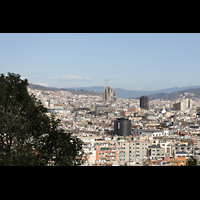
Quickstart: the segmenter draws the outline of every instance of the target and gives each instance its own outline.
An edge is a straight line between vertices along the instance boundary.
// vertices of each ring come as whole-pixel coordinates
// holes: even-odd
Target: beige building
[[[173,104],[173,110],[182,110],[180,111],[184,112],[188,109],[191,109],[193,105],[193,103],[191,99],[182,99],[180,102]]]
[[[124,140],[118,141],[117,147],[118,153],[118,164],[121,165],[142,165],[145,160],[147,156],[147,153],[148,145],[150,145],[150,143],[147,138],[146,140]]]

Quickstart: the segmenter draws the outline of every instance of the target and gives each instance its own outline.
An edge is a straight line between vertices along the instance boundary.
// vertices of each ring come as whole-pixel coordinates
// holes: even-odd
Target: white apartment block
[[[121,165],[142,165],[144,161],[145,161],[147,157],[147,153],[148,145],[150,145],[150,142],[147,140],[125,140],[127,141],[123,140],[122,141],[118,141],[117,145],[118,155],[118,164]]]

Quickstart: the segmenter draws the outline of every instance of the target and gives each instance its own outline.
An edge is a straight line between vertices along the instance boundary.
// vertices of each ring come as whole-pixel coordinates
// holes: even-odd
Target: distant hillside
[[[46,87],[34,84],[29,83],[29,87],[32,89],[36,89],[41,90],[48,91],[52,90],[50,91],[57,91],[61,90],[63,91],[67,91],[73,94],[82,95],[91,95],[98,96],[102,95],[102,93],[94,92],[95,91],[90,91],[82,89],[78,90],[68,89],[62,88]]]
[[[102,86],[93,86],[91,87],[77,87],[65,88],[63,89],[77,90],[82,90],[93,91],[99,93],[103,93],[104,87]]]
[[[50,91],[58,90],[60,89],[52,87],[47,87],[35,84],[33,84],[29,83],[28,87],[32,88],[30,89],[35,89],[48,91],[52,90]]]
[[[176,87],[170,88],[154,91],[150,91],[134,90],[128,90],[120,88],[114,88],[116,93],[117,97],[122,98],[137,98],[144,95],[149,95],[158,94],[165,93],[163,94],[179,91],[190,89],[200,88],[200,86],[190,86],[186,87],[179,87],[181,88]],[[94,86],[92,87],[81,87],[65,88],[66,89],[80,90],[82,89],[96,92],[101,93],[103,93],[104,87],[102,86]]]
[[[185,96],[186,94],[183,93],[188,93],[187,96],[186,95],[187,98],[200,97],[200,86],[190,86],[188,87],[180,87],[182,88],[175,87],[161,90],[153,91],[146,91],[128,90],[120,88],[114,88],[116,93],[117,97],[122,98],[139,98],[143,95],[145,95],[149,96],[150,100],[157,99],[161,99],[165,100],[169,99],[170,100],[180,98],[180,95]],[[84,87],[64,88],[46,87],[29,83],[29,87],[33,89],[46,90],[46,91],[50,90],[54,91],[58,90],[62,90],[71,92],[72,94],[91,95],[98,95],[98,96],[102,95],[104,88],[103,86]]]
[[[167,93],[159,93],[151,95],[148,96],[150,100],[158,99],[169,100],[175,100],[181,97],[181,95],[186,97],[187,98],[200,98],[200,88],[195,88],[197,89],[190,89],[179,91],[174,92],[166,94]]]

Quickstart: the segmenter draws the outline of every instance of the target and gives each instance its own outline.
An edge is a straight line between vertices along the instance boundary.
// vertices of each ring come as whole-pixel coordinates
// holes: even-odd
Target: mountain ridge
[[[128,90],[120,88],[114,88],[116,93],[117,97],[122,98],[137,98],[137,99],[144,95],[149,96],[150,100],[156,99],[174,99],[175,97],[179,97],[181,94],[184,95],[184,92],[192,93],[199,94],[199,98],[200,96],[200,92],[198,91],[198,87],[200,91],[200,86],[189,86],[187,87],[176,87],[168,88],[160,90],[151,91],[133,90]],[[81,87],[61,88],[50,87],[46,87],[39,85],[29,83],[29,87],[33,89],[46,90],[63,90],[68,91],[74,94],[96,95],[102,95],[104,88],[104,86]]]
[[[146,96],[155,94],[160,93],[170,93],[174,92],[179,91],[190,89],[193,89],[200,88],[200,86],[189,86],[185,87],[175,87],[169,88],[158,90],[152,91],[134,90],[128,90],[120,88],[112,88],[114,89],[117,96],[117,97],[122,98],[137,98],[141,96],[146,95]],[[100,93],[103,93],[104,87],[102,86],[94,86],[90,87],[78,87],[64,88],[67,89],[81,90],[80,89],[88,90]]]
[[[71,94],[84,95],[101,95],[101,93],[99,93],[92,91],[88,91],[83,89],[79,90],[75,90],[71,89],[61,88],[49,87],[43,86],[36,84],[29,83],[28,87],[32,88],[30,89],[35,89],[48,91],[52,90],[50,91],[67,91],[73,93]]]
[[[189,89],[185,90],[177,91],[170,93],[159,93],[151,95],[148,96],[150,100],[158,99],[169,100],[175,100],[184,96],[187,98],[200,98],[200,88],[197,88],[193,89]]]

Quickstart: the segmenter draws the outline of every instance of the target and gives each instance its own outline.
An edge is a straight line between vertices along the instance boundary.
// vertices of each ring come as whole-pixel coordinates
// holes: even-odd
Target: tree
[[[0,165],[17,165],[40,166],[48,165],[49,161],[54,162],[54,165],[80,165],[83,154],[82,147],[82,142],[80,139],[72,137],[72,133],[65,133],[63,129],[57,128],[61,126],[60,120],[55,120],[54,116],[49,117],[46,115],[47,109],[42,105],[41,101],[36,99],[34,95],[30,95],[27,90],[28,83],[27,79],[22,80],[20,74],[8,73],[8,77],[0,73]]]
[[[186,166],[197,166],[197,160],[194,156],[193,158],[189,159],[186,164]]]

